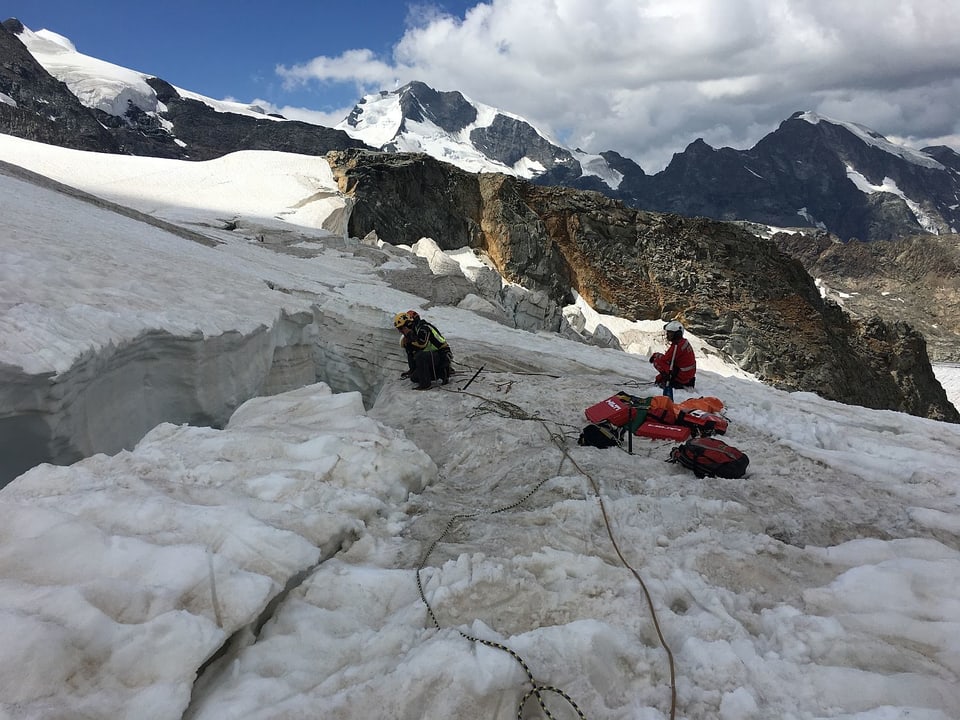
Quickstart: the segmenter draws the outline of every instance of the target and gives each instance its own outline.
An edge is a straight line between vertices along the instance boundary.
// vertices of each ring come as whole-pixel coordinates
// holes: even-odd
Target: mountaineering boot
[[[412,389],[416,390],[427,390],[431,389],[432,386],[428,384],[429,385],[418,385]]]

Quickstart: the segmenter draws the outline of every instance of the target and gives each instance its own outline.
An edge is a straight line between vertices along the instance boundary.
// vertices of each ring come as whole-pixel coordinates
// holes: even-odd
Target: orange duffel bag
[[[701,410],[710,413],[716,413],[721,412],[724,408],[724,404],[719,398],[707,396],[692,398],[687,399],[677,405],[678,410]]]

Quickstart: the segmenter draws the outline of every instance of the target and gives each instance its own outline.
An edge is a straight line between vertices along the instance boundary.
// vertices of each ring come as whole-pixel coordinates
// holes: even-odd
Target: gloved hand
[[[663,354],[659,352],[655,352],[650,356],[649,361],[652,364],[656,362]]]

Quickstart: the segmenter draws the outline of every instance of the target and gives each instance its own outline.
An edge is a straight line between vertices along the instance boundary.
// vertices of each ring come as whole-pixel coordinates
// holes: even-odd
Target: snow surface
[[[339,191],[328,163],[323,158],[278,152],[242,151],[209,161],[187,162],[158,158],[101,154],[92,165],[89,153],[24,140],[0,134],[0,156],[6,161],[94,194],[101,198],[122,204],[164,219],[186,218],[194,225],[224,225],[239,216],[282,221],[314,228],[322,228],[342,237],[347,233],[345,209],[349,202]]]
[[[613,189],[618,189],[623,179],[623,174],[611,167],[601,155],[588,154],[578,150],[574,150],[572,154],[580,163],[584,176],[595,176],[599,178]]]
[[[633,351],[621,352],[520,330],[390,285],[389,267],[420,273],[425,295],[430,272],[402,250],[354,245],[287,213],[306,197],[299,181],[275,187],[284,169],[325,177],[312,158],[255,152],[209,164],[149,161],[41,148],[3,137],[3,159],[173,222],[212,241],[203,243],[17,178],[0,174],[0,363],[58,373],[82,356],[160,328],[177,334],[242,329],[309,306],[343,317],[343,342],[365,342],[352,358],[381,372],[372,403],[320,383],[244,403],[222,429],[160,423],[132,450],[93,456],[68,467],[37,465],[0,491],[0,716],[12,718],[507,718],[539,716],[535,686],[552,716],[627,719],[944,720],[960,717],[960,427],[893,412],[868,410],[767,388],[695,342],[701,361],[697,392],[722,399],[731,427],[724,439],[750,455],[749,476],[739,480],[701,479],[666,460],[673,443],[636,439],[631,453],[577,446],[585,408],[620,390],[652,395],[649,350],[662,348],[661,322],[632,323],[578,308],[588,329],[604,323]],[[458,372],[451,385],[420,393],[398,377],[402,364],[391,313],[413,307],[437,324],[453,346]],[[295,237],[302,254],[286,252],[241,230],[252,223]],[[229,208],[240,233],[210,223]],[[450,256],[464,267],[478,262],[465,251]]]
[[[821,221],[811,215],[806,207],[802,207],[795,212],[814,226],[819,228],[822,230],[827,230],[826,225]]]

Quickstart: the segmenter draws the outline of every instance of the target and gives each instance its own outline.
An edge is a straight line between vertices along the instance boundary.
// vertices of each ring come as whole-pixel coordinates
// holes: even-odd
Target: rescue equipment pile
[[[727,418],[721,414],[725,404],[716,397],[691,398],[677,404],[665,395],[643,397],[621,391],[584,410],[589,423],[580,434],[578,444],[604,448],[620,445],[630,434],[656,440],[668,440],[684,443],[671,451],[669,461],[678,463],[694,471],[697,477],[739,478],[745,474],[749,461],[745,454],[713,436],[726,434],[729,424]]]

